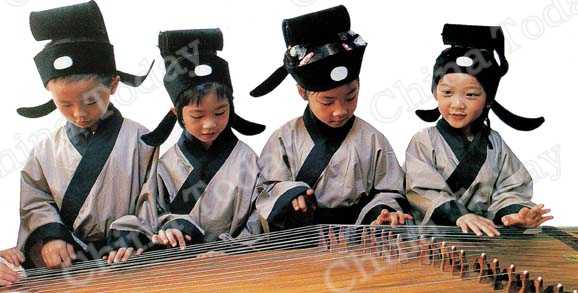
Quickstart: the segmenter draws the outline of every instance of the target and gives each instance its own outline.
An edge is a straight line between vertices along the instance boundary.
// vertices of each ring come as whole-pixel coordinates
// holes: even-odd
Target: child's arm
[[[69,253],[68,246],[72,247],[74,240],[72,235],[68,228],[63,224],[55,201],[51,194],[46,178],[44,176],[44,171],[37,158],[35,149],[32,153],[21,172],[21,197],[20,201],[21,223],[18,247],[22,249],[25,257],[29,260],[31,264],[43,264],[50,268],[62,267],[70,264],[70,259],[74,254]]]
[[[371,192],[374,197],[361,211],[356,223],[367,224],[389,224],[396,226],[412,219],[410,215],[404,213],[404,208],[407,210],[409,206],[406,199],[403,195],[404,191],[403,180],[404,182],[404,175],[393,150],[388,141],[382,135],[375,136],[374,145],[371,149],[377,150],[372,157],[373,161],[371,173],[372,175],[372,183]]]
[[[431,141],[427,132],[422,131],[415,135],[410,142],[406,150],[405,175],[407,197],[412,207],[418,210],[423,216],[423,223],[429,222],[430,220],[439,225],[446,225],[451,226],[455,225],[458,218],[468,213],[466,207],[452,196],[452,192],[443,177],[437,170],[434,162],[435,158],[435,150],[431,145]]]
[[[134,255],[139,255],[149,248],[151,239],[157,224],[157,197],[158,195],[157,170],[159,158],[159,149],[148,146],[141,141],[139,144],[139,179],[141,190],[138,197],[132,199],[134,202],[133,209],[126,215],[117,219],[110,225],[107,240],[110,251],[105,258],[109,264],[126,261],[130,257]]]
[[[501,146],[501,161],[499,173],[494,192],[492,195],[491,204],[488,210],[488,216],[498,225],[527,227],[528,228],[534,228],[554,217],[547,215],[551,210],[545,209],[543,204],[536,206],[531,200],[533,189],[531,176],[522,163],[502,140]]]
[[[263,150],[259,159],[259,165],[261,169],[261,179],[263,183],[263,190],[258,197],[256,203],[256,208],[262,223],[264,231],[268,232],[271,231],[282,230],[307,225],[310,218],[303,212],[311,213],[315,205],[313,191],[307,183],[303,182],[295,181],[296,171],[296,167],[291,164],[293,153],[286,149],[287,144],[283,139],[279,132],[281,131],[276,131],[270,138]]]

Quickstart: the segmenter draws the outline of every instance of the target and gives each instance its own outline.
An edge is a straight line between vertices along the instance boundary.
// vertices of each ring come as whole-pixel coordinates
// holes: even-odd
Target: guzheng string
[[[489,239],[468,234],[462,234],[461,230],[453,227],[442,227],[404,226],[399,228],[355,226],[342,226],[327,225],[323,226],[313,226],[253,236],[244,237],[230,241],[222,241],[198,245],[189,246],[183,251],[176,248],[149,252],[126,263],[105,266],[102,260],[82,262],[71,269],[61,272],[44,269],[28,270],[30,277],[22,281],[22,285],[33,290],[38,282],[61,279],[63,274],[80,277],[93,274],[94,269],[98,269],[104,272],[112,272],[151,267],[163,263],[175,263],[192,257],[200,253],[212,250],[219,251],[224,251],[228,254],[244,254],[248,252],[253,252],[286,249],[307,248],[320,243],[324,240],[329,241],[329,231],[333,231],[333,227],[338,227],[333,234],[333,238],[339,238],[341,234],[345,233],[347,238],[361,238],[370,231],[379,231],[383,237],[384,232],[400,233],[406,237],[410,235],[418,235],[433,236],[448,243],[457,246],[467,254],[468,260],[474,260],[477,256],[468,254],[473,253],[491,252],[493,245],[502,245],[506,239],[502,238]],[[227,275],[234,275],[242,271],[246,272],[249,265],[257,268],[255,273],[259,274],[259,261],[271,264],[275,262],[287,262],[317,257],[311,250],[299,252],[288,250],[269,258],[247,254],[228,269],[221,281],[227,283]],[[199,259],[185,266],[176,266],[155,271],[155,275],[167,275],[189,273],[197,278],[201,278],[206,275],[195,273],[197,268],[208,262],[215,263],[226,261],[224,257],[216,256],[204,259]],[[405,251],[415,250],[406,256],[400,255],[407,260],[415,259],[420,256],[408,256],[420,248],[417,236],[411,236],[409,240],[399,241]],[[383,240],[377,238],[374,245],[347,249],[347,254],[356,254],[373,249],[383,249]],[[512,237],[525,235],[523,230],[507,228],[500,228],[501,237]],[[99,286],[115,286],[105,281],[110,277],[96,275],[91,278],[99,280]],[[348,256],[335,253],[334,259],[325,259],[327,262]],[[538,234],[532,235],[533,239],[549,239],[549,237]],[[470,240],[484,240],[483,247],[474,244]],[[272,273],[286,269],[283,265],[274,267]],[[542,248],[552,251],[546,243]],[[205,269],[202,273],[211,275]],[[569,237],[566,235],[557,235],[561,237]],[[247,245],[251,241],[256,243]],[[399,270],[395,272],[404,272]]]

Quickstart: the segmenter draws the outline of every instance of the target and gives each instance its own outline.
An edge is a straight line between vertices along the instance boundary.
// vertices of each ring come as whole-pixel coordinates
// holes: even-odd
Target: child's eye
[[[351,97],[346,99],[347,102],[353,102],[351,101],[355,100],[355,96],[353,96]]]
[[[221,112],[215,113],[216,116],[220,116],[225,114],[225,111]]]
[[[468,93],[466,94],[467,98],[469,98],[473,99],[478,97],[482,95],[481,94],[476,92],[470,92],[472,93]]]
[[[325,106],[329,106],[333,104],[333,102],[331,101],[324,101],[320,103]]]
[[[197,120],[203,118],[203,116],[190,116],[190,118]]]
[[[442,94],[445,96],[451,96],[453,94],[452,91],[446,90],[441,92],[443,93]]]

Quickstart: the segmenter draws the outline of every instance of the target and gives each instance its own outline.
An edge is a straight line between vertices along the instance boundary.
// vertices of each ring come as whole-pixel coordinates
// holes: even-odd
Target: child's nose
[[[346,107],[340,103],[336,103],[336,105],[334,109],[333,114],[336,117],[342,117],[347,115],[348,111]]]
[[[452,99],[451,103],[451,107],[458,109],[462,109],[465,107],[464,98],[460,95],[455,95]]]
[[[215,123],[214,119],[206,119],[203,124],[203,128],[206,129],[211,129],[215,127],[216,127],[216,123]]]

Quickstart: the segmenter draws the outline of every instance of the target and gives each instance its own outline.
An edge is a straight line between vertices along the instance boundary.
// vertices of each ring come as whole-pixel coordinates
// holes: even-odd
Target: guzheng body
[[[559,228],[549,227],[527,230],[500,228],[501,238],[491,238],[462,233],[454,227],[435,227],[407,226],[396,228],[378,226],[319,225],[243,238],[191,246],[185,250],[171,249],[152,251],[123,264],[105,265],[101,260],[81,262],[64,271],[40,269],[29,270],[26,277],[10,288],[3,290],[21,292],[211,292],[450,292],[578,292],[578,228]]]

